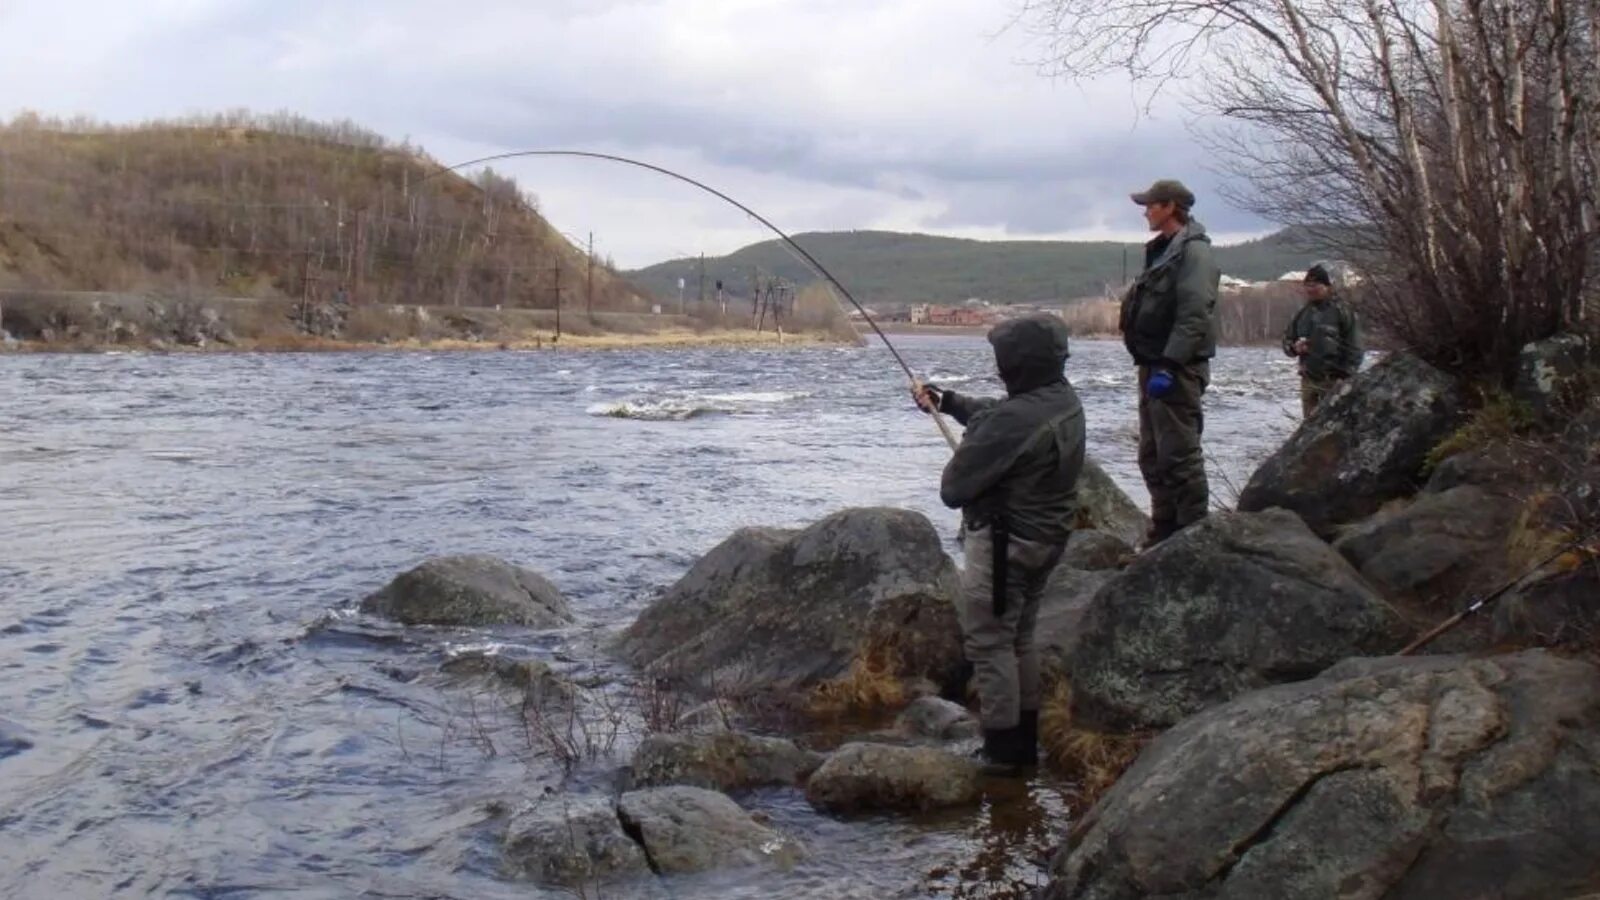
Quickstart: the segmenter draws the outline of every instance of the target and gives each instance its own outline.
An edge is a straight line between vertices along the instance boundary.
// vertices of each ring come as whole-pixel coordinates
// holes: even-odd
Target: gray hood
[[[994,349],[998,371],[1010,395],[1014,396],[1063,381],[1063,367],[1070,354],[1068,344],[1070,331],[1059,317],[1048,314],[1035,314],[1003,322],[990,330],[988,340]]]

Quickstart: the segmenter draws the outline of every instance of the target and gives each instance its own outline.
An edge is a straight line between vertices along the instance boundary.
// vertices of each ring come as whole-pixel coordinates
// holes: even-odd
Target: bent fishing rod
[[[812,271],[825,280],[858,311],[890,352],[910,381],[914,390],[921,390],[922,383],[867,310],[818,260],[773,223],[736,199],[698,180],[658,165],[618,155],[579,150],[537,149],[495,154],[443,167],[421,179],[420,184],[434,177],[472,166],[508,159],[530,157],[563,157],[599,160],[637,167],[681,181],[712,195],[735,207],[777,235]],[[930,412],[942,435],[953,451],[959,442],[942,415],[935,409]]]

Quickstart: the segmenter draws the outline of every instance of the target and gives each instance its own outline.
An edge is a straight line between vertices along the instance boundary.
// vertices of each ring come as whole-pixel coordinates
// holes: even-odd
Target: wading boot
[[[1004,777],[1020,777],[1024,775],[1024,768],[1033,764],[1023,751],[1024,725],[1020,725],[1006,729],[985,729],[983,733],[983,747],[973,755],[985,775]]]
[[[1017,756],[1023,766],[1037,766],[1039,759],[1038,749],[1039,727],[1039,710],[1022,710],[1018,728],[1020,732],[1017,741]]]

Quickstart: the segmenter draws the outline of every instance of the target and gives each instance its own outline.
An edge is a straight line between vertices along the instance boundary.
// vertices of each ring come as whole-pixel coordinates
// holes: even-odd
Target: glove
[[[1174,376],[1168,371],[1164,369],[1157,369],[1150,376],[1147,382],[1146,391],[1148,397],[1152,399],[1162,399],[1172,392],[1176,383]]]
[[[944,396],[944,390],[936,385],[929,383],[922,383],[913,389],[913,395],[914,401],[920,396],[925,396],[931,403],[931,409],[923,406],[919,401],[917,405],[925,412],[942,411]]]

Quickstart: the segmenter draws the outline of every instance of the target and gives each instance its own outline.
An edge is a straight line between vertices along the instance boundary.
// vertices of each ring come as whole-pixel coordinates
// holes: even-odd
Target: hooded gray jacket
[[[1068,329],[1058,317],[1038,315],[1003,322],[988,333],[1008,396],[1001,400],[971,398],[949,391],[943,393],[940,408],[967,427],[962,441],[943,472],[940,497],[948,507],[961,508],[968,527],[988,525],[997,514],[1002,515],[1011,534],[1024,539],[1052,543],[1064,542],[1072,531],[1077,507],[1076,485],[1085,457],[1085,421],[1081,403],[1061,371],[1068,354]]]

